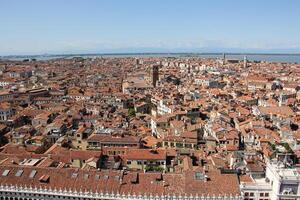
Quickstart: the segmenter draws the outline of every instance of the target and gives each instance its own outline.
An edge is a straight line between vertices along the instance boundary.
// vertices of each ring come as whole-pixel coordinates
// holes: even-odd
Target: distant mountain
[[[96,54],[94,55],[101,54],[135,54],[156,53],[160,54],[177,53],[185,53],[216,54],[220,54],[224,53],[231,54],[300,54],[300,48],[288,49],[253,49],[231,48],[213,48],[209,47],[193,48],[164,48],[142,47],[139,48],[126,48],[104,49],[100,49],[82,50],[78,49],[78,50],[57,51],[53,51],[38,55],[25,55],[27,54],[19,55],[14,55],[0,56],[0,58],[15,57],[38,57],[36,56],[43,57],[50,57],[54,55],[59,56],[69,55]]]
[[[300,54],[300,48],[290,49],[253,49],[231,48],[212,48],[208,47],[194,48],[161,48],[145,47],[142,47],[138,48],[126,48],[108,49],[104,49],[82,50],[74,50],[65,52],[61,52],[59,53],[66,54],[100,54],[112,54],[143,53],[225,53],[239,53],[244,54],[242,53],[264,54]]]

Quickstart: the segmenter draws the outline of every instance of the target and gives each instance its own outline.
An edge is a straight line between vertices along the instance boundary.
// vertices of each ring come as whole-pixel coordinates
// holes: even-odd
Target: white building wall
[[[252,200],[261,200],[268,199],[273,200],[284,199],[288,199],[293,200],[300,199],[300,176],[296,169],[288,168],[283,168],[282,164],[278,163],[274,164],[274,163],[267,162],[266,172],[266,176],[265,180],[261,180],[250,183],[242,183],[240,186],[241,191],[243,196],[245,196],[245,199]],[[268,198],[260,196],[261,193],[269,193]],[[255,195],[250,196],[249,193],[253,193]]]

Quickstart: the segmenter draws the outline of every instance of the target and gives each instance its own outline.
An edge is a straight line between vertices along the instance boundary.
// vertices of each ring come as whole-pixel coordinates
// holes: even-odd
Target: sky
[[[300,0],[158,0],[0,0],[0,55],[80,53],[115,53],[148,52],[214,52],[223,51],[270,52],[292,52],[300,53],[300,16],[299,12]]]

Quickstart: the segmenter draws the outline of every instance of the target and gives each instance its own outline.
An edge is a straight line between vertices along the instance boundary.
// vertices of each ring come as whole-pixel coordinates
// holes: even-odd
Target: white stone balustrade
[[[43,187],[45,188],[39,187],[22,185],[18,186],[12,185],[0,185],[0,193],[2,198],[4,199],[7,197],[15,199],[21,199],[19,198],[28,199],[46,199],[44,200],[53,199],[59,199],[65,197],[72,199],[88,199],[111,200],[243,200],[242,196],[236,195],[235,196],[231,195],[218,196],[214,195],[210,195],[204,196],[183,194],[178,196],[169,194],[163,195],[157,195],[129,194],[109,193],[86,191],[88,190],[82,191],[78,191],[70,189],[64,188],[49,188]]]

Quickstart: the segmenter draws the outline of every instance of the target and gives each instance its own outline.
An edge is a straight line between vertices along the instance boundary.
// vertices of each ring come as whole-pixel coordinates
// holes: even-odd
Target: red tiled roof
[[[127,152],[127,154],[125,156],[127,160],[165,160],[166,158],[166,150],[162,149],[153,150],[151,149],[129,149]]]

